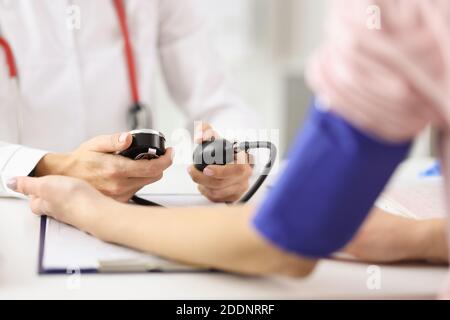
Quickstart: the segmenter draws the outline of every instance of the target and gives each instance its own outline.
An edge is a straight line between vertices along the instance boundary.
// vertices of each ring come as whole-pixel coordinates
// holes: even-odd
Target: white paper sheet
[[[52,219],[47,219],[44,253],[43,257],[42,266],[46,270],[76,270],[93,269],[103,271],[127,272],[134,271],[147,271],[155,269],[174,270],[183,270],[187,268],[185,267],[151,255],[101,241],[92,236],[78,230],[72,227],[58,222]],[[143,198],[168,206],[201,205],[208,205],[209,203],[206,199],[198,194],[190,194],[186,195],[159,195],[153,196],[149,195]]]
[[[394,185],[387,190],[377,202],[377,206],[389,212],[399,215],[420,220],[434,218],[445,218],[447,210],[444,195],[444,181],[440,178],[433,178],[431,179],[422,179]]]

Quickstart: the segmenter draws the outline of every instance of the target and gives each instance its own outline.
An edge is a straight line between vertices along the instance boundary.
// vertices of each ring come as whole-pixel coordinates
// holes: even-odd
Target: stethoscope
[[[136,64],[129,30],[125,7],[122,0],[112,0],[118,19],[120,29],[124,44],[124,50],[125,60],[127,67],[132,103],[128,111],[127,118],[127,124],[130,130],[135,130],[141,128],[151,128],[151,118],[150,109],[141,102],[138,81]],[[19,77],[16,63],[12,49],[7,40],[0,34],[0,46],[4,52],[8,69],[8,74],[11,80],[13,90],[18,102],[17,113],[18,141],[22,142],[23,116],[23,105],[21,99],[19,84]]]
[[[19,144],[22,142],[23,116],[22,111],[23,113],[23,107],[20,93],[18,72],[16,66],[14,57],[13,52],[8,42],[0,35],[0,46],[4,52],[5,57],[8,69],[8,74],[11,80],[11,88],[13,92],[13,96],[15,97],[15,101],[17,101],[17,140]]]

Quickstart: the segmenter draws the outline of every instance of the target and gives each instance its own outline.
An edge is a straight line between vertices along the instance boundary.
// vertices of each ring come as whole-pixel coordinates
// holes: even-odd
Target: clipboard
[[[210,272],[210,269],[202,269],[175,263],[159,257],[113,244],[106,243],[70,226],[66,225],[48,217],[42,216],[40,222],[39,250],[38,259],[38,274],[43,275],[51,275],[79,273],[84,274],[151,273],[158,273],[165,272],[169,273],[204,272]],[[176,195],[178,202],[190,203],[186,200],[196,201],[199,195]],[[160,195],[156,197],[150,197],[151,200],[166,204],[169,197],[173,199],[174,195]]]
[[[48,274],[46,275],[55,274],[68,274],[68,268],[65,269],[61,268],[48,268],[44,267],[44,257],[45,251],[46,235],[47,217],[43,215],[40,219],[40,231],[39,240],[38,263],[38,274],[43,275]],[[98,269],[92,269],[84,269],[81,271],[85,274],[99,273]]]

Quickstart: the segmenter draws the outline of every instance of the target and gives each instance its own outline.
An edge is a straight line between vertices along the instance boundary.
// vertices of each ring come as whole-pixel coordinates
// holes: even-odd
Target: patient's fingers
[[[83,185],[83,181],[73,178],[61,176],[46,176],[41,178],[21,177],[16,177],[16,191],[26,195],[28,195],[43,199],[44,200],[52,200],[57,199],[64,198],[66,193],[73,193],[75,187]]]
[[[40,197],[42,194],[42,186],[44,178],[19,177],[16,178],[16,189],[13,191],[19,192],[25,195],[30,195]]]
[[[31,198],[30,207],[31,209],[34,214],[39,215],[44,215],[46,214],[46,210],[44,200],[40,199],[42,198],[33,197]]]

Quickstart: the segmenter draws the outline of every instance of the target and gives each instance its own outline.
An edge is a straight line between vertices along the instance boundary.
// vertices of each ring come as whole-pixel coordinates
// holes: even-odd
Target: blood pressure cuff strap
[[[315,258],[326,257],[343,248],[351,239],[366,217],[397,166],[407,155],[411,144],[393,145],[382,142],[359,131],[335,114],[322,112],[320,106],[315,102],[305,126],[296,139],[290,154],[287,167],[272,190],[257,211],[253,221],[255,227],[263,237],[284,250],[307,257]]]

